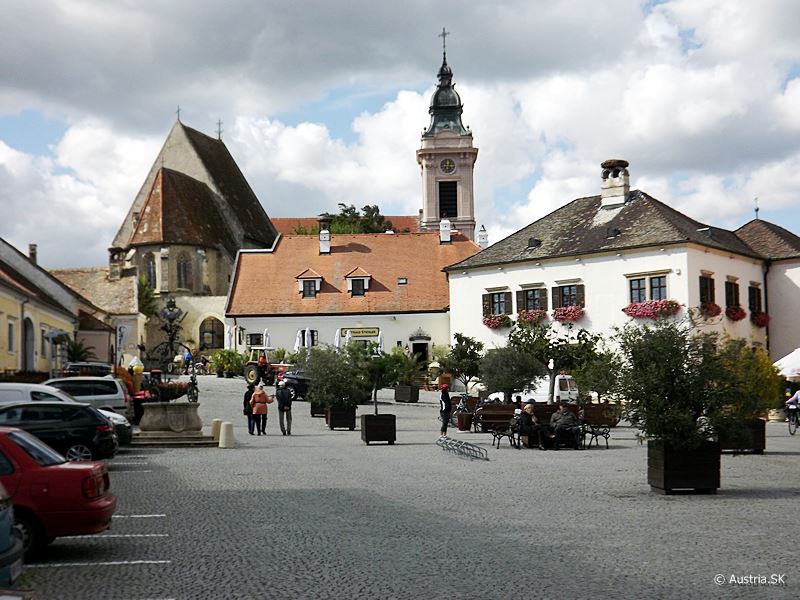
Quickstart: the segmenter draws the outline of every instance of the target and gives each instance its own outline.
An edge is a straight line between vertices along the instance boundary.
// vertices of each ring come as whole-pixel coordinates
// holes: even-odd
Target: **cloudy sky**
[[[99,265],[107,261],[106,251],[180,109],[183,122],[213,136],[221,119],[223,138],[270,216],[308,216],[336,209],[336,204],[378,204],[384,214],[416,214],[421,205],[421,180],[415,157],[441,59],[441,28],[448,27],[448,58],[479,153],[475,174],[477,219],[495,241],[575,198],[599,193],[601,160],[614,157],[629,159],[632,185],[709,224],[735,229],[752,218],[756,196],[763,217],[800,234],[800,13],[794,0],[557,1],[529,0],[368,2],[364,0],[193,0],[0,0],[0,235],[21,249],[38,242],[40,262],[49,267]]]

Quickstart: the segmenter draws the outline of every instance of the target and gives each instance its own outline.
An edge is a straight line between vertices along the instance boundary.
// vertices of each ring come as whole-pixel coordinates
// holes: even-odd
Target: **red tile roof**
[[[283,235],[294,235],[297,229],[301,228],[309,232],[318,227],[319,217],[271,217],[272,225]],[[393,230],[397,232],[410,232],[415,233],[419,231],[418,222],[418,218],[414,216],[409,216],[401,215],[399,216],[385,216],[385,219],[391,222]]]
[[[757,219],[749,222],[735,231],[736,235],[756,251],[766,257],[774,260],[789,259],[800,257],[800,237],[782,227],[767,221]]]
[[[459,234],[454,234],[450,244],[440,244],[438,232],[434,233],[332,235],[330,255],[319,255],[319,238],[308,236],[285,236],[280,238],[273,252],[243,252],[239,254],[234,281],[226,310],[228,316],[270,316],[426,312],[441,312],[449,309],[449,285],[442,268],[465,259],[478,251],[480,247]],[[304,273],[310,268],[323,278],[320,290],[315,298],[303,298],[297,287],[296,273]],[[352,298],[347,291],[346,275],[358,268],[371,275],[369,290],[363,297]],[[407,283],[399,285],[398,278],[406,278]]]

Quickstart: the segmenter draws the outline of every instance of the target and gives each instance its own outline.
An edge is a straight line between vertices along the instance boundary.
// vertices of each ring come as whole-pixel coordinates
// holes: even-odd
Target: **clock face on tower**
[[[456,167],[455,162],[449,158],[444,158],[440,163],[440,168],[442,172],[446,174],[450,174],[454,172]]]

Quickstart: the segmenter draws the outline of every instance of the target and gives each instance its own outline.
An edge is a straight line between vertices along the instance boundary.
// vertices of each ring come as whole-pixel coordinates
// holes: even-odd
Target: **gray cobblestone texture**
[[[800,594],[800,571],[797,567],[800,435],[790,438],[786,425],[770,422],[765,456],[722,456],[722,488],[717,496],[662,496],[651,493],[646,483],[646,447],[639,445],[631,428],[615,428],[608,449],[550,452],[491,447],[491,435],[451,431],[451,436],[487,447],[490,461],[469,461],[445,452],[435,444],[438,434],[436,394],[423,392],[419,405],[394,404],[391,389],[380,392],[380,411],[397,414],[397,443],[364,445],[358,431],[328,430],[323,419],[310,417],[307,402],[295,402],[292,436],[280,436],[275,405],[271,405],[266,437],[248,436],[241,408],[244,380],[200,377],[200,413],[209,432],[213,417],[234,422],[237,448],[127,449],[108,462],[119,515],[166,514],[164,518],[115,518],[110,534],[161,533],[169,537],[93,537],[56,540],[35,567],[26,569],[18,585],[40,598],[119,599],[170,598],[468,599],[543,598],[797,598]],[[714,575],[764,575],[785,574],[787,586],[715,585]],[[170,563],[101,565],[95,562],[162,560]]]

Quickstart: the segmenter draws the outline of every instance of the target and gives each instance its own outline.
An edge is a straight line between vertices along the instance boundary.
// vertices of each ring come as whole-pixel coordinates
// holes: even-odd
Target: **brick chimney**
[[[35,266],[37,263],[37,244],[31,243],[28,249],[30,262],[34,264]]]
[[[629,179],[629,173],[627,169],[629,165],[628,161],[617,159],[610,159],[601,163],[602,172],[601,195],[601,206],[604,208],[622,206],[626,201],[630,190]]]

